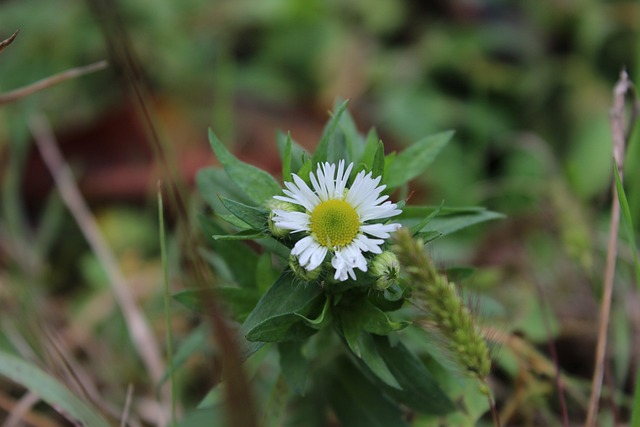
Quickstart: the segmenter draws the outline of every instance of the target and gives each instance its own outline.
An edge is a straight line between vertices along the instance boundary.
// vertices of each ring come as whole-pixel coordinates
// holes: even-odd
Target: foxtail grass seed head
[[[391,251],[385,251],[373,258],[371,265],[370,274],[377,279],[374,286],[376,290],[382,291],[388,288],[398,281],[400,266],[397,256]]]
[[[401,213],[396,204],[388,201],[388,195],[381,195],[386,185],[380,185],[381,177],[373,177],[371,172],[362,171],[357,174],[350,187],[347,186],[354,163],[346,164],[342,159],[337,165],[332,163],[319,163],[315,173],[311,172],[308,177],[311,187],[300,177],[293,173],[291,182],[285,182],[284,196],[276,195],[274,199],[299,206],[304,212],[283,210],[276,208],[272,209],[271,221],[277,229],[289,230],[293,233],[302,233],[303,237],[297,241],[290,253],[296,257],[299,265],[308,271],[315,271],[329,256],[334,272],[334,280],[343,281],[356,278],[355,268],[367,273],[369,267],[364,253],[380,254],[386,239],[401,226],[396,223],[386,224],[372,221],[390,218]]]
[[[424,243],[419,239],[414,239],[407,229],[401,229],[396,235],[394,247],[403,270],[407,272],[413,291],[413,297],[415,301],[424,306],[429,322],[434,325],[443,337],[447,348],[467,373],[476,377],[482,381],[489,375],[491,365],[488,348],[485,341],[477,329],[471,313],[458,294],[455,284],[439,273],[424,250]]]

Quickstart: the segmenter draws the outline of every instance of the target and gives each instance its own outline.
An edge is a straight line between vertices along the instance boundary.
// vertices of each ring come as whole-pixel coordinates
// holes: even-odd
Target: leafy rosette
[[[282,161],[282,184],[268,173],[238,159],[210,132],[210,143],[223,168],[207,168],[200,171],[197,181],[201,195],[213,213],[199,215],[200,224],[209,245],[201,253],[215,270],[219,282],[214,288],[234,319],[240,323],[239,338],[244,342],[247,358],[268,343],[276,343],[280,354],[280,368],[291,389],[300,394],[312,388],[334,396],[333,390],[342,387],[357,389],[360,397],[377,403],[371,413],[362,416],[377,419],[369,425],[404,426],[398,403],[428,414],[443,414],[454,410],[453,403],[421,360],[398,338],[411,322],[410,311],[402,309],[409,294],[396,256],[390,249],[390,238],[401,226],[409,228],[414,236],[428,242],[473,224],[501,216],[481,208],[409,207],[402,199],[411,180],[423,174],[452,136],[452,132],[440,133],[418,141],[399,153],[385,154],[384,146],[372,129],[365,137],[358,133],[344,103],[337,108],[327,125],[314,153],[308,153],[287,135],[278,134],[277,142]],[[328,402],[344,423],[353,415],[340,398]],[[198,310],[198,291],[187,291],[176,295],[176,299]],[[309,361],[332,354],[337,363],[314,369]],[[313,343],[315,336],[336,346],[335,352]]]

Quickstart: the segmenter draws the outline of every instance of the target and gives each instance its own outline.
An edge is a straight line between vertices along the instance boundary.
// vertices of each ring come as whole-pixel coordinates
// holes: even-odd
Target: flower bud
[[[289,261],[289,265],[294,274],[300,279],[304,281],[312,281],[317,279],[320,275],[322,271],[322,264],[314,270],[309,271],[304,267],[300,264],[296,256],[290,254]]]
[[[270,212],[268,219],[268,226],[271,233],[274,237],[281,238],[288,236],[291,230],[279,227],[274,223],[273,218],[275,214],[274,210],[280,210],[288,212],[293,212],[298,211],[297,207],[291,203],[286,202],[273,199],[269,204]]]
[[[382,291],[388,288],[398,280],[400,268],[399,262],[395,254],[389,251],[385,251],[374,258],[371,263],[370,274],[376,278],[375,289]]]

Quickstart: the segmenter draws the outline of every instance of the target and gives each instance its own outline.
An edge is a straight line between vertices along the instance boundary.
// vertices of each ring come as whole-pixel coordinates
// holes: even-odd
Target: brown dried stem
[[[107,273],[116,299],[126,322],[132,342],[152,380],[155,384],[159,384],[162,377],[164,368],[158,345],[146,320],[136,303],[124,276],[113,253],[106,242],[96,222],[80,192],[76,184],[70,168],[62,156],[52,131],[48,122],[43,115],[32,116],[30,126],[39,150],[44,161],[51,173],[64,202],[72,214],[93,251]]]
[[[15,40],[20,30],[16,30],[10,37],[0,42],[0,53]]]
[[[23,98],[34,93],[74,78],[101,70],[107,67],[108,63],[104,60],[87,65],[74,68],[65,71],[40,80],[31,84],[0,95],[0,105],[7,104]]]
[[[614,177],[613,186],[612,209],[610,223],[610,230],[602,300],[600,310],[596,356],[589,407],[585,427],[591,427],[595,426],[602,386],[606,352],[608,328],[610,314],[617,253],[617,245],[620,216],[620,206]],[[613,143],[613,156],[621,181],[623,180],[623,166],[626,141],[625,122],[625,96],[632,86],[627,73],[624,69],[613,91],[613,105],[611,111],[611,128]]]

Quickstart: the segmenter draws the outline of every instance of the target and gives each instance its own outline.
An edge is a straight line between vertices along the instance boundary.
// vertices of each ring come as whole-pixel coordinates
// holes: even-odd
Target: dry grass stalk
[[[156,340],[151,329],[134,299],[132,293],[113,253],[109,247],[76,184],[70,168],[63,159],[52,131],[44,116],[33,116],[29,122],[37,145],[45,163],[50,171],[63,200],[75,219],[96,256],[106,271],[116,299],[125,319],[132,342],[154,384],[159,384],[163,374],[164,366]],[[169,400],[164,396],[165,403],[164,407],[168,407]],[[163,424],[163,420],[158,423]]]
[[[610,315],[617,254],[617,245],[620,216],[620,206],[614,177],[612,186],[613,190],[609,240],[604,281],[604,287],[600,311],[595,367],[592,382],[592,388],[590,402],[585,427],[595,427],[602,387],[607,343],[608,328]],[[625,122],[625,97],[632,87],[632,83],[629,79],[627,72],[623,70],[618,81],[613,90],[613,105],[611,111],[611,122],[613,145],[613,156],[621,181],[623,180],[623,166],[626,141]]]

